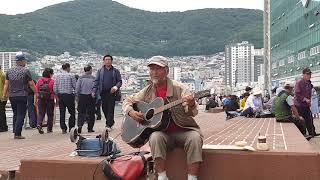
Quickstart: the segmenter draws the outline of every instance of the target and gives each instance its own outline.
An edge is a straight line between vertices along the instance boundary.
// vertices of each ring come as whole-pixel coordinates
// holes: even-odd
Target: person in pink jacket
[[[40,134],[43,134],[44,132],[42,128],[45,115],[46,113],[47,115],[47,133],[51,133],[52,131],[53,126],[54,106],[54,91],[53,93],[54,80],[52,79],[53,73],[53,69],[49,68],[45,68],[44,72],[43,70],[42,78],[39,79],[36,84],[37,94],[36,102],[38,109],[38,111],[37,128]]]

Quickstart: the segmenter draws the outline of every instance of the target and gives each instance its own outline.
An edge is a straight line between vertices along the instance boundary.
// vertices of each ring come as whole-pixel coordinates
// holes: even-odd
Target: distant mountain
[[[130,8],[119,3],[109,0],[76,0],[55,5],[27,14],[10,16],[8,15],[0,15],[0,50],[13,50],[26,49],[33,53],[48,54],[55,55],[63,52],[68,51],[74,54],[80,51],[95,51],[102,54],[108,53],[116,55],[139,57],[146,57],[158,54],[169,56],[196,55],[212,54],[224,50],[224,45],[231,42],[239,42],[243,40],[249,41],[259,48],[263,47],[263,12],[260,10],[238,9],[209,9],[195,10],[183,12],[151,12]]]

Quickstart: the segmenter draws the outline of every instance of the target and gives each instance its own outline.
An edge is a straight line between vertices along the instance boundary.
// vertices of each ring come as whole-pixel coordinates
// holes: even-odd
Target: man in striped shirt
[[[74,94],[76,85],[76,81],[75,76],[70,73],[70,64],[66,63],[62,65],[63,72],[56,77],[54,85],[54,92],[57,96],[58,101],[59,105],[60,115],[60,126],[62,130],[63,135],[64,134],[66,133],[69,126],[69,130],[69,132],[71,128],[75,126],[75,96]],[[67,127],[65,123],[65,118],[66,108],[67,108],[70,115],[68,125]]]

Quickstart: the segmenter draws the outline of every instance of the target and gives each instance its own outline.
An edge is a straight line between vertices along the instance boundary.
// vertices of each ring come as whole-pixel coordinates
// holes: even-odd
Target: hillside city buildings
[[[193,91],[199,91],[205,89],[213,89],[218,94],[227,94],[223,79],[224,71],[224,53],[218,53],[210,56],[197,56],[175,57],[169,57],[169,77],[185,84]],[[102,56],[93,52],[80,53],[80,56],[72,56],[70,53],[66,52],[58,56],[53,56],[47,55],[38,59],[34,57],[35,61],[31,61],[27,63],[27,67],[39,77],[42,75],[44,68],[51,67],[54,71],[55,75],[62,72],[61,65],[67,62],[71,64],[71,73],[79,75],[83,74],[83,67],[88,64],[92,66],[94,71],[93,74],[95,75],[96,71],[103,65]],[[120,70],[123,80],[122,92],[124,95],[139,91],[148,83],[149,77],[148,66],[147,68],[148,58],[137,58],[114,56],[114,66]],[[1,62],[5,68],[3,70],[5,73],[7,69],[15,65],[15,56],[17,52],[0,52],[1,57]]]
[[[208,56],[197,56],[175,57],[170,57],[169,68],[170,68],[169,75],[170,78],[181,82],[188,86],[193,91],[198,91],[206,89],[213,89],[216,94],[222,95],[234,93],[240,94],[244,90],[244,86],[249,85],[254,85],[258,83],[258,78],[264,70],[261,70],[263,62],[263,49],[254,49],[254,45],[247,42],[226,45],[226,53],[223,52]],[[50,67],[54,70],[55,74],[59,74],[62,70],[61,69],[62,64],[68,62],[71,66],[71,73],[79,75],[83,74],[83,67],[89,63],[94,69],[93,75],[102,66],[103,62],[102,60],[103,56],[92,52],[80,53],[80,56],[72,56],[70,53],[66,52],[58,56],[53,56],[47,55],[34,61],[28,62],[27,67],[40,77],[45,67]],[[148,59],[116,56],[114,58],[114,66],[120,70],[123,80],[122,92],[125,94],[131,94],[140,90],[148,83],[149,77],[148,66],[147,68]],[[3,58],[1,62],[6,65],[4,71],[15,64],[14,60],[16,52],[1,52]]]

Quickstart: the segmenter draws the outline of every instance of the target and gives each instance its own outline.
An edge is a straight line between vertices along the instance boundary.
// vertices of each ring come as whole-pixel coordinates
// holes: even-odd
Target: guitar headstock
[[[211,90],[205,90],[197,92],[194,94],[194,98],[196,99],[199,99],[205,97],[207,97],[211,96]]]

